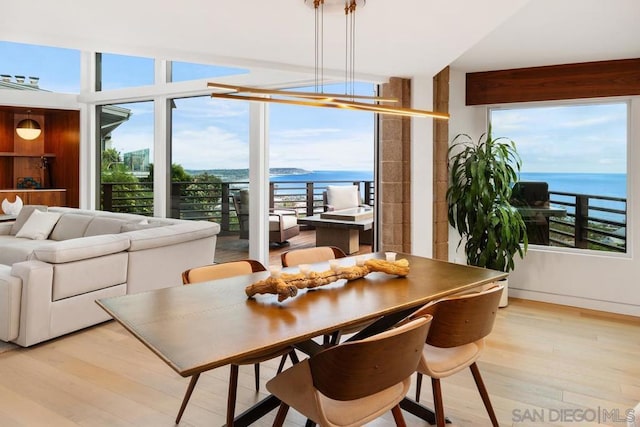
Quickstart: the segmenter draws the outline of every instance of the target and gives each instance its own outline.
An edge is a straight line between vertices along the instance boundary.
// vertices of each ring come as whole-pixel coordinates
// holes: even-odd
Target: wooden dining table
[[[319,288],[300,290],[296,296],[279,302],[276,295],[265,294],[247,298],[244,287],[269,276],[269,271],[184,286],[173,287],[98,300],[97,304],[181,376],[186,377],[240,361],[261,353],[290,345],[310,355],[323,348],[313,338],[334,333],[347,327],[369,321],[374,323],[349,339],[357,339],[374,334],[388,328],[424,304],[430,301],[477,287],[506,277],[506,273],[400,253],[396,258],[409,260],[410,272],[405,278],[379,272],[371,273],[360,279],[347,282],[343,280]],[[277,398],[271,396],[237,417],[234,426],[249,425],[279,404]],[[408,399],[401,407],[433,423],[432,414]],[[338,260],[342,266],[354,266],[355,256]],[[328,262],[311,265],[313,271],[329,270]],[[385,253],[372,253],[364,257],[385,258]],[[296,266],[282,271],[298,272]]]

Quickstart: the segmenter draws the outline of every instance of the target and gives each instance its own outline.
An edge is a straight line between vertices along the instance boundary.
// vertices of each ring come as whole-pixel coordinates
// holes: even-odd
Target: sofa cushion
[[[91,236],[109,234],[119,234],[123,225],[127,223],[125,220],[121,219],[97,216],[91,220],[84,233],[84,237]]]
[[[327,201],[335,210],[339,210],[358,207],[359,205],[358,186],[333,186],[329,185],[327,188]]]
[[[61,217],[50,235],[50,239],[60,241],[83,237],[86,230],[89,224],[94,218],[94,216],[81,214],[65,213]]]
[[[149,223],[151,222],[144,220],[137,222],[127,222],[123,224],[121,228],[121,232],[126,232],[146,229],[159,227],[164,225],[156,222]]]
[[[27,238],[35,240],[46,240],[60,218],[60,214],[53,212],[43,212],[38,210],[34,210],[25,223],[16,234],[16,238]]]
[[[5,265],[0,265],[0,340],[7,341],[14,340],[18,335],[19,331],[20,309],[22,285],[20,278],[12,276],[10,267]]]
[[[55,301],[125,283],[127,276],[128,254],[124,252],[113,254],[75,262],[71,262],[55,265],[53,277],[53,294],[52,299]]]
[[[34,210],[47,211],[47,206],[41,205],[25,205],[21,210],[12,226],[11,230],[9,234],[14,235],[17,233],[31,215]]]
[[[210,237],[218,234],[220,230],[219,224],[205,221],[182,221],[181,223],[168,226],[139,230],[122,233],[130,238],[131,244],[128,251],[135,251],[148,249],[177,244]]]
[[[282,215],[283,230],[286,230],[297,225],[297,217],[294,215]],[[280,231],[280,215],[269,215],[269,231]]]
[[[36,240],[20,238],[16,238],[15,236],[0,236],[0,264],[11,265],[18,262],[27,261],[34,258],[34,249],[56,243],[49,240]]]
[[[126,235],[118,234],[112,234],[108,235],[92,236],[79,239],[71,239],[63,241],[37,248],[34,251],[35,258],[41,261],[55,264],[75,261],[97,257],[119,252],[124,251],[129,248],[129,239]]]

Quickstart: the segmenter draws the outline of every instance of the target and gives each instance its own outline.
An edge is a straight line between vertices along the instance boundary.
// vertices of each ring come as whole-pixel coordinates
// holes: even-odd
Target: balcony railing
[[[215,221],[221,225],[221,234],[239,233],[239,226],[231,196],[235,191],[248,188],[249,182],[211,182],[173,182],[171,186],[171,207],[170,216],[174,218]],[[364,203],[373,206],[375,201],[374,185],[372,181],[322,181],[304,182],[272,181],[269,186],[269,207],[296,209],[300,217],[310,216],[323,210],[323,193],[329,185],[358,185]],[[153,183],[102,183],[102,209],[117,212],[135,213],[145,215],[153,215]]]
[[[549,223],[549,240],[551,245],[556,246],[581,248],[617,252],[627,252],[627,200],[623,198],[550,191],[551,199],[549,203],[566,209],[567,213],[565,217],[551,217]]]
[[[621,198],[562,192],[550,191],[552,205],[565,208],[567,212],[566,217],[549,217],[549,244],[555,246],[581,248],[618,252],[626,252],[627,248],[626,224],[627,220],[627,202],[625,198]],[[214,221],[221,224],[221,234],[234,234],[240,231],[231,196],[234,192],[248,187],[248,181],[241,182],[176,182],[172,183],[170,216],[176,218]],[[297,210],[299,217],[310,216],[323,210],[323,193],[329,185],[358,185],[365,204],[375,206],[375,197],[373,181],[325,181],[301,182],[273,181],[269,187],[269,207],[274,208],[292,208]],[[153,183],[104,183],[102,187],[102,209],[111,211],[134,213],[145,215],[153,215]]]

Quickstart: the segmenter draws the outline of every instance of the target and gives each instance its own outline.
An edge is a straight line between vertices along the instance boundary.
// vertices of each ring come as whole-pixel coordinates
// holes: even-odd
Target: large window
[[[248,70],[239,68],[225,67],[211,65],[199,64],[175,61],[172,61],[172,72],[171,81],[175,82],[208,78],[213,78],[230,75],[243,74],[248,72]]]
[[[628,103],[622,102],[569,105],[558,105],[530,108],[492,109],[490,113],[493,135],[507,137],[515,141],[522,160],[521,189],[516,196],[521,197],[528,207],[552,207],[551,211],[540,210],[526,217],[530,240],[535,244],[619,252],[627,252],[627,155]],[[549,199],[540,196],[539,188],[545,188],[545,183],[548,188]]]
[[[97,90],[106,90],[140,86],[150,85],[154,84],[154,59],[148,58],[120,55],[106,53],[102,53],[97,55],[98,61],[99,77],[97,80]]]
[[[80,52],[76,50],[33,45],[0,41],[0,89],[43,90],[64,93],[80,93]]]
[[[295,207],[302,216],[312,213],[308,206],[307,191],[313,185],[315,211],[322,210],[322,193],[327,185],[350,185],[355,182],[360,183],[361,200],[372,203],[375,142],[375,122],[374,113],[290,105],[270,104],[270,155],[271,181],[276,207]],[[375,89],[375,84],[356,83],[355,94],[373,96]],[[343,84],[325,86],[324,93],[342,93],[345,89]],[[313,91],[313,88],[303,88],[298,90]]]
[[[247,258],[249,246],[248,215],[249,151],[249,106],[248,102],[218,100],[205,96],[188,98],[174,99],[172,111],[171,159],[172,163],[171,216],[178,218],[212,220],[221,224],[221,232],[217,242],[216,263]]]
[[[151,216],[153,215],[153,169],[152,165],[154,136],[153,131],[153,101],[145,102],[100,106],[97,111],[100,131],[100,208],[107,211],[136,213]]]

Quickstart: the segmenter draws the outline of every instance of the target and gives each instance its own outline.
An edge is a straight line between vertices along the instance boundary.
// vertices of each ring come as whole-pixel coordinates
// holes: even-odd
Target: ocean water
[[[556,191],[592,195],[623,198],[627,198],[626,179],[626,174],[567,173],[554,173],[529,172],[520,174],[520,181],[543,181],[549,183],[549,191]],[[322,171],[311,171],[307,173],[284,175],[271,175],[270,182],[306,182],[359,181],[373,181],[373,171],[336,171],[324,170]]]
[[[521,181],[543,181],[549,183],[549,191],[556,191],[592,195],[625,198],[627,197],[626,178],[626,174],[609,174],[587,173],[537,173],[521,173],[520,178]]]
[[[331,171],[325,170],[323,171],[310,171],[307,173],[283,175],[273,175],[269,178],[271,182],[313,182],[342,181],[373,181],[373,171]]]

